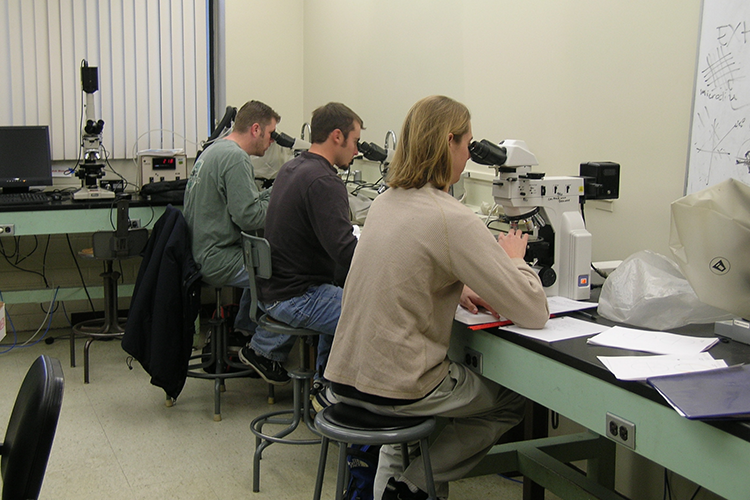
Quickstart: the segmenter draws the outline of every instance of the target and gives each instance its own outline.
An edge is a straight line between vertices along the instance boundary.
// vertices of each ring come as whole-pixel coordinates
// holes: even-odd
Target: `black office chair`
[[[0,467],[3,483],[2,500],[37,499],[40,492],[49,456],[53,442],[62,403],[64,380],[61,364],[59,360],[43,355],[36,359],[28,371],[20,389],[10,417],[4,440],[0,447],[1,460]]]
[[[93,341],[114,338],[121,339],[124,332],[124,324],[127,318],[118,318],[118,304],[117,283],[120,276],[119,272],[113,270],[114,260],[128,259],[139,255],[145,247],[148,240],[148,230],[144,228],[129,229],[128,200],[118,200],[117,205],[117,229],[113,231],[99,231],[94,233],[92,237],[93,245],[93,258],[104,261],[104,272],[100,275],[104,281],[104,318],[87,320],[78,323],[71,328],[70,341],[70,361],[71,367],[75,367],[75,339],[76,335],[88,337],[84,347],[84,382],[89,384],[89,350]]]

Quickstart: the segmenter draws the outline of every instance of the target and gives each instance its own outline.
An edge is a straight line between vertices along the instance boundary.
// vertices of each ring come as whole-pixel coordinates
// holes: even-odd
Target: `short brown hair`
[[[445,96],[429,96],[417,102],[409,111],[402,127],[401,138],[388,172],[387,183],[390,187],[411,188],[420,188],[429,182],[439,189],[444,189],[452,183],[452,159],[449,147],[448,134],[453,134],[454,140],[460,141],[470,128],[470,114],[465,105]]]
[[[319,107],[313,112],[311,122],[311,143],[322,143],[327,140],[331,132],[337,129],[341,130],[345,139],[348,138],[348,134],[354,129],[354,121],[358,122],[361,129],[364,129],[363,121],[357,114],[344,104],[335,102],[331,102],[327,104]]]
[[[281,119],[280,115],[274,111],[271,107],[259,101],[252,100],[244,104],[236,114],[234,125],[234,130],[240,133],[246,132],[254,123],[258,123],[264,129],[273,119],[278,123]]]

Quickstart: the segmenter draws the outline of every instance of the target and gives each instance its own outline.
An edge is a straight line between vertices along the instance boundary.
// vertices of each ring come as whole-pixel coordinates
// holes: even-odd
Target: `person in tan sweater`
[[[448,482],[465,476],[486,454],[502,434],[522,420],[525,398],[447,359],[455,308],[460,303],[473,311],[480,305],[526,328],[542,328],[549,317],[546,296],[537,274],[523,261],[528,237],[512,230],[495,238],[478,217],[446,191],[458,180],[470,156],[468,147],[472,139],[469,110],[462,104],[443,96],[431,96],[416,102],[407,115],[387,181],[390,189],[376,198],[371,207],[345,283],[341,314],[325,374],[337,399],[380,414],[409,416],[438,415],[452,419],[430,447],[437,492],[441,498],[448,496]],[[375,498],[427,498],[422,460],[414,460],[406,471],[401,470],[400,451],[391,445],[382,448],[374,488]]]

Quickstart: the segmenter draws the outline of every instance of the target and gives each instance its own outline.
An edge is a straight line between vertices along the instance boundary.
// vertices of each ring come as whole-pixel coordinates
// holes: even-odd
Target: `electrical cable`
[[[78,130],[79,132],[79,139],[78,143],[82,145],[82,136],[84,116],[85,100],[85,93],[82,87],[81,92],[81,110]],[[79,148],[78,154],[75,165],[64,172],[64,174],[68,174],[71,175],[75,173],[80,164],[81,156],[81,148]],[[85,59],[82,59],[80,67],[81,68],[85,67],[86,61]]]
[[[153,221],[155,217],[155,213],[153,205],[152,206],[149,202],[148,207],[150,208],[151,214],[150,219],[141,227],[146,227],[150,226]]]
[[[85,293],[88,299],[92,312],[96,312],[93,302],[86,286],[84,278],[80,267],[71,243],[69,234],[66,234],[66,238],[71,255],[78,271],[79,276]]]
[[[44,251],[43,255],[42,268],[42,273],[46,288],[50,288],[46,278],[46,261],[48,253],[51,237],[51,235],[47,235],[47,242],[46,242]]]
[[[663,500],[672,500],[671,488],[669,482],[668,471],[665,467],[663,477],[664,475],[664,487]]]
[[[18,242],[17,240],[18,250],[17,255],[16,264],[19,264],[35,253],[39,246],[38,239],[38,235],[34,235],[34,248],[28,253],[23,257],[20,256],[20,236],[17,236]]]
[[[523,484],[523,481],[498,473],[496,475],[502,478],[515,483],[519,484]]]
[[[49,331],[51,324],[53,313],[53,306],[56,302],[56,298],[60,287],[57,287],[50,303],[49,310],[42,323],[35,333],[25,342],[18,347],[29,347],[35,345],[44,339]],[[36,336],[41,330],[44,326],[45,322],[48,324],[43,335],[39,339],[32,343],[30,343]]]
[[[559,413],[555,412],[556,411],[551,411],[550,414],[550,424],[552,429],[558,429],[560,424],[559,417],[560,417]]]
[[[20,271],[38,275],[42,278],[45,284],[45,287],[49,288],[47,280],[44,274],[34,270],[22,268],[18,264],[34,253],[38,247],[38,241],[35,235],[35,248],[29,254],[22,258],[20,256],[20,236],[14,238],[15,245],[16,247],[14,253],[10,255],[6,254],[1,239],[0,242],[0,253],[6,260],[10,266]],[[11,262],[11,257],[15,257],[15,262]]]
[[[593,262],[591,263],[591,267],[598,275],[606,280],[608,278],[609,274],[604,272],[600,270],[595,266]]]
[[[63,300],[59,303],[62,305],[63,313],[70,327],[72,328],[73,325],[71,320],[68,314]]]
[[[18,345],[18,335],[14,325],[10,314],[6,310],[6,314],[12,330],[14,338],[13,344],[5,344],[1,347],[9,346],[6,350],[0,351],[0,355],[8,352],[15,348],[28,347],[35,345],[44,339],[49,331],[51,324],[53,312],[47,312],[46,316],[37,330],[27,341],[22,344]],[[52,310],[53,306],[56,302],[56,298],[60,287],[57,287],[50,303],[50,311]],[[44,334],[39,339],[32,343],[30,343],[42,329],[45,325],[45,322],[47,325]],[[0,301],[3,301],[2,292],[0,292]]]
[[[691,495],[690,500],[695,500],[696,497],[699,492],[701,491],[702,487],[700,486],[698,486],[696,490],[692,496]]]
[[[106,148],[102,142],[101,146],[104,153],[104,159],[106,164],[110,171],[120,178],[123,182],[123,191],[128,188],[130,184],[128,180],[122,175],[118,172],[112,166],[109,161],[109,152]]]

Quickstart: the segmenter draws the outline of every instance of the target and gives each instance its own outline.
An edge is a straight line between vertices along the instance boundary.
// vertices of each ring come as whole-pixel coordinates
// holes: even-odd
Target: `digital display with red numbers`
[[[155,170],[176,170],[176,161],[174,157],[153,157],[152,160],[152,168]]]

